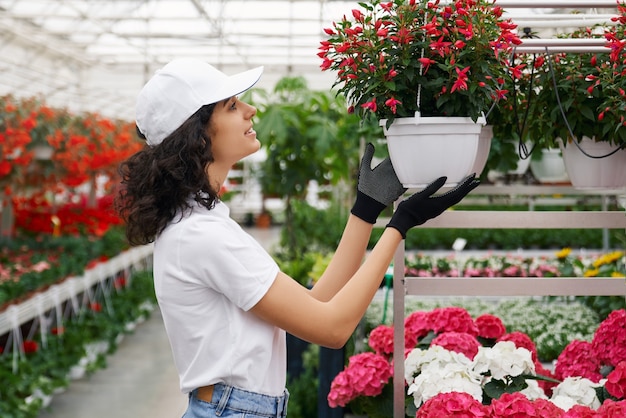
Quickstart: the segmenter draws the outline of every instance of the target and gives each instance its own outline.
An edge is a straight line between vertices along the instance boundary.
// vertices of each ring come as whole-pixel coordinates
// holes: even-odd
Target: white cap
[[[218,102],[241,93],[252,87],[259,79],[263,71],[263,67],[258,67],[232,76],[228,76],[207,63],[197,59],[185,59],[174,59],[156,72],[152,78],[148,81],[139,94],[136,105],[136,123],[138,128],[146,138],[148,145],[155,146],[159,144],[179,127],[202,106]]]

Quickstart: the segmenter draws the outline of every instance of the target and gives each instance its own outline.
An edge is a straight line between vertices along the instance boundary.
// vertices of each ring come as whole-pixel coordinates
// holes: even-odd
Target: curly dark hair
[[[126,224],[126,237],[131,245],[144,245],[152,242],[176,216],[182,217],[190,208],[190,197],[208,209],[212,209],[219,198],[219,191],[212,188],[206,170],[207,166],[214,161],[211,144],[207,128],[216,104],[211,104],[202,107],[161,143],[153,147],[147,146],[122,163],[119,168],[121,179],[121,186],[116,198],[116,209]]]

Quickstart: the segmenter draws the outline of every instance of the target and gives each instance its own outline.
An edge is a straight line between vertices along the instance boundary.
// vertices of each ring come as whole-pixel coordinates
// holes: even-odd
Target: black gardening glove
[[[445,184],[447,177],[441,177],[431,183],[423,190],[414,194],[400,203],[397,207],[387,227],[392,227],[398,230],[401,234],[403,238],[406,238],[406,232],[412,227],[423,224],[428,220],[436,217],[442,213],[448,208],[458,203],[472,190],[480,184],[474,173],[461,181],[456,187],[445,193],[437,196],[431,196],[436,192]]]
[[[389,205],[397,200],[407,189],[403,187],[397,177],[389,158],[384,160],[373,169],[371,167],[371,163],[375,148],[371,143],[367,143],[361,162],[358,179],[357,192],[356,200],[352,209],[351,213],[363,220],[372,224],[376,223],[377,218],[382,211]]]

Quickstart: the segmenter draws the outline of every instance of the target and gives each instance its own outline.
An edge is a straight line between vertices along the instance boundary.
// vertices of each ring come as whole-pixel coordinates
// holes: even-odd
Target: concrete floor
[[[180,392],[178,376],[175,369],[169,344],[165,331],[160,312],[157,307],[148,320],[137,326],[133,334],[128,335],[123,339],[115,353],[106,358],[108,367],[97,371],[93,374],[71,382],[66,391],[54,396],[48,408],[40,413],[39,418],[171,418],[182,417],[187,405],[187,397]],[[279,228],[261,229],[252,229],[247,231],[269,250],[275,245],[278,239]]]

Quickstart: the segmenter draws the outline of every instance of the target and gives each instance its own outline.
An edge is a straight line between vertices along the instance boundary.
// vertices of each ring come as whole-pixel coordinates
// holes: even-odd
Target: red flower
[[[478,328],[478,336],[485,338],[492,339],[496,339],[501,337],[506,333],[506,329],[502,321],[499,317],[489,314],[484,314],[476,318],[475,322]]]
[[[423,58],[419,58],[418,60],[423,66],[424,73],[427,72],[431,64],[435,64],[436,62],[435,60],[425,57],[421,57]]]
[[[398,100],[394,98],[389,98],[385,103],[385,105],[391,108],[393,113],[395,114],[396,113],[397,105],[401,104],[402,103]]]
[[[463,332],[444,332],[435,337],[431,343],[431,345],[438,345],[448,350],[463,354],[470,359],[473,360],[478,352],[480,345],[474,336]]]
[[[597,418],[596,411],[587,406],[579,405],[575,405],[564,413],[563,418]]]
[[[470,67],[466,67],[462,70],[458,69],[460,68],[455,68],[455,70],[457,74],[457,79],[454,83],[451,89],[451,93],[452,93],[457,90],[467,90],[468,86],[467,85],[468,76],[467,73],[470,69]]]
[[[562,418],[564,411],[559,407],[552,402],[548,400],[539,398],[533,401],[535,409],[535,416],[542,418]]]
[[[608,365],[615,366],[626,359],[626,309],[612,311],[605,320],[599,326],[594,335],[592,342],[592,348],[601,365]]]
[[[607,377],[605,385],[607,392],[616,398],[621,399],[626,398],[626,361],[623,361],[617,365],[617,366]]]
[[[385,325],[380,325],[371,331],[369,338],[369,344],[372,349],[379,355],[393,355],[393,347],[394,331],[393,327]]]
[[[429,316],[429,321],[431,325],[431,329],[436,333],[455,331],[458,332],[464,332],[474,336],[478,336],[478,328],[469,314],[464,308],[458,307],[448,307],[446,308],[437,308],[432,311]]]
[[[102,311],[102,307],[100,303],[96,302],[92,302],[90,305],[90,309],[94,312],[100,312]]]
[[[519,392],[512,393],[514,394],[505,393],[498,399],[494,399],[491,404],[491,417],[496,418],[519,418],[540,417],[535,414],[535,406],[526,396]]]
[[[416,418],[450,417],[469,418],[490,417],[489,408],[483,405],[469,394],[464,392],[451,392],[449,393],[441,393],[427,400],[418,410],[416,414]]]
[[[354,17],[357,22],[362,22],[364,18],[364,17],[361,11],[357,9],[353,9],[352,12],[353,17]]]
[[[598,408],[597,413],[594,417],[605,417],[609,418],[616,417],[614,418],[622,417],[626,417],[626,400],[615,401],[608,399]]]
[[[352,356],[349,361],[348,366],[333,379],[329,393],[327,397],[328,402],[331,407],[344,406],[349,402],[361,395],[370,396],[375,396],[379,395],[392,376],[393,372],[391,364],[384,357],[370,352],[366,352]]]
[[[376,112],[377,108],[377,107],[375,99],[372,99],[372,100],[361,105],[362,108],[370,110],[373,112]]]
[[[424,311],[416,311],[408,315],[404,320],[405,334],[405,348],[412,349],[417,345],[417,341],[428,334],[430,330],[429,313]]]
[[[6,176],[11,172],[12,168],[12,167],[11,163],[5,160],[1,161],[0,162],[0,176]]]
[[[37,352],[39,347],[37,342],[32,340],[25,340],[22,345],[24,353],[29,354]]]
[[[594,351],[590,342],[577,340],[572,340],[565,348],[557,358],[555,369],[555,377],[560,380],[570,377],[580,376],[589,379],[595,383],[599,382],[602,377],[599,371],[600,366],[594,354]]]
[[[60,335],[64,334],[64,327],[54,327],[52,328],[51,329],[51,334],[56,335]]]

